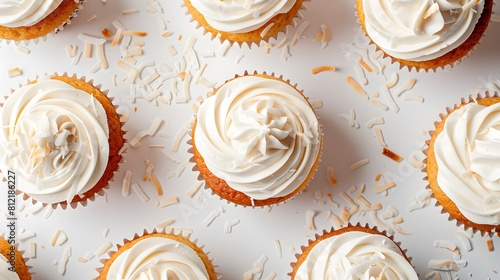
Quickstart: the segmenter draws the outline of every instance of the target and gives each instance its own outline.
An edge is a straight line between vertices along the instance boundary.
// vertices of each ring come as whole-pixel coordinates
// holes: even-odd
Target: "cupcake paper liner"
[[[191,232],[187,231],[183,229],[178,229],[169,227],[165,227],[160,230],[156,229],[156,228],[151,231],[144,229],[142,233],[135,233],[131,239],[124,238],[120,244],[116,244],[116,249],[108,251],[108,257],[100,260],[102,266],[96,269],[99,275],[93,279],[98,280],[102,275],[104,268],[105,264],[119,251],[121,247],[128,243],[143,237],[151,235],[164,235],[166,239],[169,235],[175,238],[179,238],[181,240],[172,239],[189,246],[193,246],[193,248],[202,260],[210,276],[215,276],[209,279],[213,280],[221,278],[216,271],[216,267],[214,264],[214,259],[210,258],[210,252],[206,251],[204,245],[198,245],[199,242],[198,239],[192,240],[191,237]]]
[[[197,179],[204,182],[204,188],[210,190],[213,195],[219,197],[219,199],[225,201],[229,204],[233,204],[234,206],[238,206],[256,208],[264,208],[283,204],[293,199],[298,195],[306,190],[309,183],[313,180],[320,162],[321,162],[323,141],[323,132],[321,124],[319,124],[320,145],[318,157],[316,164],[312,168],[308,176],[308,182],[300,186],[298,190],[293,191],[292,193],[282,197],[272,198],[261,200],[255,200],[240,192],[232,189],[233,192],[245,197],[245,201],[249,201],[246,203],[238,203],[225,198],[220,194],[219,194],[211,188],[201,174],[198,164],[196,162],[195,156],[193,135],[194,133],[193,129],[196,125],[196,115],[192,128],[189,132],[190,137],[187,142],[189,148],[187,152],[191,155],[189,162],[194,164],[192,171],[198,173]],[[246,76],[259,75],[268,76],[272,78],[278,79],[288,84],[297,90],[297,84],[291,84],[290,80],[285,80],[281,74],[278,78],[275,73],[267,74],[265,71],[261,73],[255,71],[252,73],[245,71],[243,75],[236,74],[233,79],[226,80],[226,82],[240,77]],[[298,91],[307,101],[315,113],[317,118],[317,114],[311,103],[309,101],[308,97],[305,96],[303,91]],[[219,180],[226,184],[224,180],[220,179]],[[215,177],[211,172],[209,175]]]
[[[225,36],[221,33],[230,34],[237,34],[239,33],[221,32],[217,32],[217,30],[213,28],[210,28],[214,30],[208,30],[204,25],[204,24],[209,25],[206,22],[203,24],[193,17],[191,13],[190,9],[196,9],[193,7],[188,7],[185,2],[190,0],[184,0],[181,5],[186,9],[185,15],[190,17],[188,21],[196,23],[195,29],[200,29],[201,27],[204,36],[209,35],[211,40],[218,39],[221,45],[227,42],[230,46],[236,44],[240,47],[245,44],[250,48],[254,45],[258,48],[262,43],[266,43],[272,39],[276,40],[281,33],[286,34],[288,28],[297,26],[297,21],[301,16],[301,12],[307,9],[307,3],[312,0],[302,0],[302,2],[298,8],[292,20],[291,20],[282,28],[278,29],[271,27],[268,32],[276,33],[274,35],[261,37],[261,39],[257,40],[233,40],[226,38],[222,38]],[[265,27],[269,25],[267,22],[264,26],[258,29],[260,34],[265,31]]]
[[[19,87],[32,83],[44,77],[63,77],[75,79],[86,83],[98,90],[105,96],[113,106],[120,122],[120,133],[123,139],[123,143],[118,154],[120,157],[117,168],[112,171],[113,175],[105,186],[99,189],[95,189],[93,188],[83,194],[77,194],[73,200],[69,204],[67,201],[63,201],[55,203],[47,203],[38,201],[27,194],[17,189],[17,195],[21,196],[23,200],[29,202],[33,205],[40,203],[44,206],[50,205],[54,209],[61,207],[64,211],[69,206],[74,209],[80,205],[84,207],[87,206],[88,200],[95,201],[96,198],[105,196],[105,190],[109,189],[109,184],[113,182],[116,178],[116,173],[119,172],[120,167],[124,161],[124,151],[123,147],[127,144],[128,140],[124,137],[126,133],[123,129],[124,124],[121,120],[121,114],[118,113],[118,105],[113,103],[114,97],[108,96],[109,90],[101,90],[102,84],[94,85],[94,81],[92,79],[88,80],[85,76],[79,77],[74,73],[71,77],[66,72],[61,74],[56,73],[39,76],[32,80],[28,80],[25,84],[20,84]],[[16,89],[11,89],[12,94]],[[5,101],[9,96],[5,96]]]
[[[386,53],[373,41],[367,33],[359,17],[359,11],[357,1],[363,1],[361,0],[357,0],[354,7],[356,12],[355,13],[356,19],[359,26],[365,37],[369,40],[369,44],[375,46],[377,51],[381,51],[383,55],[383,58],[389,58],[392,64],[397,64],[399,69],[405,68],[410,72],[414,69],[418,72],[422,71],[428,72],[430,71],[435,72],[440,69],[445,70],[451,70],[458,65],[465,59],[467,59],[480,43],[483,37],[485,37],[485,32],[490,21],[493,5],[493,0],[485,0],[485,5],[481,16],[474,29],[473,34],[479,32],[480,32],[481,36],[476,43],[474,40],[475,38],[471,36],[463,43],[458,47],[453,50],[451,50],[446,54],[436,59],[440,59],[455,52],[463,46],[465,54],[460,55],[450,58],[454,60],[447,63],[434,63],[437,65],[430,65],[423,67],[418,65],[421,63],[430,62],[434,60],[422,61],[412,61],[396,58]]]
[[[422,152],[425,156],[423,161],[424,167],[421,171],[425,173],[423,180],[427,181],[426,189],[430,189],[432,193],[431,197],[436,199],[435,207],[441,208],[440,213],[448,216],[448,221],[452,222],[454,221],[456,226],[465,230],[471,229],[475,233],[479,232],[483,236],[487,235],[492,236],[496,233],[500,237],[500,225],[497,226],[491,225],[478,224],[468,220],[462,215],[455,204],[450,200],[445,206],[443,202],[438,200],[431,186],[428,170],[428,165],[429,147],[436,130],[430,130],[428,133],[431,138],[425,141],[426,145]],[[462,98],[459,104],[456,104],[452,107],[447,107],[444,113],[439,114],[439,121],[434,122],[435,129],[446,119],[449,114],[462,106],[482,99],[493,98],[500,98],[500,93],[486,91],[475,94],[477,96],[470,95],[466,98]],[[435,181],[435,186],[441,192],[439,185]],[[449,199],[443,192],[442,195]]]

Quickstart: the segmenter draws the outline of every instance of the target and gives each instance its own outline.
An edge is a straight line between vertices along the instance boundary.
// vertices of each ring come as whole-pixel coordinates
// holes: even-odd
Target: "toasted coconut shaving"
[[[350,76],[347,77],[347,82],[361,97],[365,100],[369,100],[369,97],[365,90]]]
[[[403,159],[402,157],[388,149],[384,147],[382,151],[382,154],[397,162],[401,162]]]
[[[320,66],[316,67],[311,70],[312,74],[317,74],[323,72],[328,72],[326,71],[333,72],[337,69],[333,66],[325,65]]]

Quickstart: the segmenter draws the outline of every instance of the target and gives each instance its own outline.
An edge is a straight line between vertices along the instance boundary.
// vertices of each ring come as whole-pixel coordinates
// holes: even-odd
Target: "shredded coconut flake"
[[[421,103],[425,102],[424,101],[424,97],[418,95],[407,93],[409,94],[405,94],[402,98],[403,101],[411,101]]]
[[[127,170],[124,177],[122,184],[122,195],[125,197],[130,195],[130,189],[131,183],[132,171],[128,170]]]
[[[157,228],[164,228],[174,223],[176,221],[173,219],[169,219],[164,221],[163,221],[157,224],[156,225]]]
[[[383,148],[382,153],[384,155],[397,162],[401,162],[403,159],[403,157],[402,157],[390,150],[386,148]]]
[[[376,127],[374,128],[373,128],[375,135],[376,138],[380,146],[384,147],[388,146],[387,145],[383,136],[382,131],[380,128]]]
[[[108,67],[108,63],[107,59],[105,55],[104,46],[104,44],[100,44],[102,45],[98,45],[97,48],[98,56],[101,68],[103,69],[107,69]]]
[[[330,72],[334,72],[336,70],[334,66],[327,65],[323,65],[321,66],[320,66],[313,68],[311,72],[315,75],[316,74],[323,72],[329,71]]]
[[[158,206],[159,208],[163,208],[171,205],[176,204],[179,202],[178,197],[174,196],[170,196],[170,197],[164,199],[159,202]]]
[[[281,60],[285,62],[291,57],[291,55],[289,51],[289,44],[285,44],[283,48],[281,54]]]
[[[491,239],[487,239],[486,242],[487,247],[488,251],[493,251],[494,249],[493,240]]]
[[[453,252],[456,248],[457,248],[455,244],[448,240],[435,240],[433,244],[434,247],[437,248],[441,248],[446,249]]]
[[[363,88],[350,76],[347,77],[347,82],[361,97],[365,100],[369,100],[369,96]]]
[[[352,169],[350,170],[354,170],[359,168],[369,163],[369,160],[367,159],[363,159],[361,160],[360,160],[352,164],[350,168]]]
[[[401,96],[401,94],[408,90],[412,89],[417,80],[410,78],[405,84],[397,88],[394,93],[395,96]]]
[[[83,33],[79,33],[77,37],[77,39],[78,39],[86,44],[93,45],[100,45],[105,43],[106,41],[106,39],[94,37]],[[86,48],[88,47],[86,46],[85,46]]]
[[[352,206],[349,210],[350,217],[351,216],[355,214],[359,211],[359,205],[355,203],[355,201],[344,192],[342,190],[340,193],[341,198],[345,200],[347,202]]]
[[[409,156],[409,160],[410,164],[416,168],[421,169],[424,167],[424,163],[420,160],[416,158],[416,156],[412,154],[412,155]]]
[[[344,222],[336,215],[330,212],[329,211],[328,219],[338,228],[340,228],[344,226]]]
[[[368,79],[366,77],[365,72],[364,72],[362,67],[358,64],[355,64],[354,67],[356,74],[358,79],[362,85],[367,85],[368,83]]]
[[[463,230],[458,230],[457,229],[456,234],[459,238],[461,240],[462,244],[466,251],[471,251],[473,247],[472,246],[472,242],[469,238],[468,234]]]
[[[316,212],[313,210],[312,209],[308,209],[306,212],[306,225],[307,229],[312,230],[316,229],[315,228],[314,219],[315,214],[316,216]]]
[[[400,109],[396,102],[395,101],[392,95],[389,91],[387,87],[383,86],[382,86],[379,88],[381,93],[384,97],[386,102],[387,102],[387,105],[393,112],[398,113]]]
[[[373,189],[374,193],[378,194],[379,193],[386,191],[391,188],[395,187],[396,185],[397,184],[393,181],[389,181],[391,182],[381,184],[381,185],[374,186]]]
[[[220,57],[225,57],[225,56],[227,53],[230,47],[230,45],[229,41],[224,41],[220,46],[217,53]]]
[[[277,273],[273,271],[274,272],[272,272],[264,279],[267,280],[274,280],[276,278],[277,274]]]
[[[188,197],[192,198],[200,188],[200,187],[204,185],[204,181],[195,181],[192,186],[188,189],[187,193]]]
[[[394,87],[397,83],[399,79],[398,73],[397,72],[393,72],[391,79],[385,84],[386,88],[389,88],[387,89]]]
[[[9,69],[7,72],[9,78],[17,77],[18,76],[22,75],[22,73],[21,69],[16,67],[16,68]]]
[[[21,45],[17,45],[16,48],[16,50],[22,53],[26,54],[30,54],[31,50],[26,47]]]
[[[36,236],[36,233],[32,231],[31,231],[24,230],[19,233],[18,238],[20,241],[24,241],[28,239]]]
[[[29,258],[36,258],[37,254],[37,244],[34,242],[30,242],[29,245]]]
[[[58,272],[60,275],[64,275],[66,271],[66,267],[70,257],[71,257],[71,247],[69,246],[67,246],[64,250],[60,260],[58,264]]]
[[[268,35],[267,34],[272,27],[274,26],[274,22],[272,22],[266,26],[262,31],[260,34],[261,39],[262,38],[264,38]]]
[[[323,24],[321,24],[320,27],[322,31],[321,43],[321,47],[322,49],[326,48],[327,45],[330,40],[331,35],[330,34],[330,29],[327,25]]]
[[[444,260],[430,260],[428,263],[428,268],[431,269],[443,271],[457,271],[461,268],[458,264],[458,263],[450,259],[446,259]]]
[[[159,181],[155,175],[152,175],[150,178],[151,181],[155,187],[158,196],[162,196],[163,194],[163,189]]]
[[[135,193],[143,203],[147,203],[145,202],[149,201],[149,198],[141,187],[138,183],[135,183],[131,186]]]
[[[385,121],[383,117],[374,117],[370,119],[365,125],[367,128],[371,128],[375,126],[376,125],[381,125],[385,123]]]
[[[392,235],[394,232],[394,230],[389,227],[379,219],[377,215],[377,211],[371,211],[370,210],[369,215],[374,225],[378,227],[379,230],[384,231],[384,230],[387,231],[388,234]]]
[[[98,257],[102,255],[108,251],[113,245],[111,242],[107,241],[98,248],[94,253],[94,255]]]
[[[374,106],[383,111],[387,111],[389,108],[389,107],[381,102],[380,102],[376,100],[371,100],[370,104],[371,103]]]
[[[292,46],[295,46],[297,42],[302,36],[305,30],[309,27],[310,23],[309,21],[303,21],[299,27],[296,31],[293,37],[292,42]]]

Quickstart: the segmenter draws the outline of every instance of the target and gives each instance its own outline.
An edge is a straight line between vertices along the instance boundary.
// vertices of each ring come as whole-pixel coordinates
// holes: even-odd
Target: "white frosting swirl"
[[[378,234],[372,234],[359,231],[351,231],[322,240],[315,245],[297,270],[294,280],[320,279],[331,280],[339,280],[337,279],[350,280],[390,279],[409,280],[417,280],[418,276],[412,266],[402,254],[401,251],[394,242],[385,236]]]
[[[441,56],[462,44],[471,34],[483,10],[484,0],[367,0],[363,0],[363,7],[365,18],[365,29],[370,38],[386,53],[396,58],[417,61],[430,60]]]
[[[10,270],[9,268],[13,267],[10,264],[7,259],[4,255],[0,254],[0,280],[18,280],[20,279],[18,274],[17,273]]]
[[[292,8],[296,1],[294,0],[226,0],[222,1],[218,0],[191,0],[191,4],[203,15],[208,24],[219,31],[237,33],[242,33],[252,31],[261,27],[273,17],[278,14],[286,13]]]
[[[183,280],[196,280],[209,279],[208,273],[202,260],[195,251],[188,246],[184,244],[168,238],[162,237],[150,237],[141,240],[136,243],[130,248],[119,255],[112,263],[109,269],[106,279],[111,280],[133,279],[150,280],[174,279]]]
[[[230,187],[244,193],[253,199],[261,200],[273,197],[280,197],[288,195],[300,186],[309,173],[319,155],[320,143],[320,129],[315,113],[306,99],[293,87],[283,81],[257,76],[243,76],[229,81],[219,88],[216,94],[205,100],[199,108],[195,133],[195,144],[210,171],[218,177],[226,181]]]
[[[445,121],[444,128],[435,139],[434,150],[438,167],[437,182],[444,193],[453,201],[464,216],[471,221],[478,224],[500,225],[500,219],[500,102],[490,106],[484,106],[474,103],[470,103],[452,112]]]
[[[0,0],[0,25],[13,28],[18,27],[35,25],[55,10],[62,2],[62,0]]]
[[[40,202],[47,203],[56,203],[64,201],[71,201],[75,195],[81,194],[92,188],[102,176],[107,164],[109,152],[108,138],[109,134],[106,113],[101,104],[91,95],[59,80],[41,79],[35,83],[24,86],[15,91],[5,102],[0,117],[0,142],[1,158],[4,165],[17,172],[18,189]]]

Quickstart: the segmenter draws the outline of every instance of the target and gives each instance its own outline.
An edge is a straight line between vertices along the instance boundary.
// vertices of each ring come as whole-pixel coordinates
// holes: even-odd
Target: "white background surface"
[[[493,85],[500,86],[499,61],[500,23],[491,22],[484,38],[471,56],[453,69],[426,73],[399,69],[387,59],[376,59],[385,66],[384,74],[367,73],[368,85],[364,87],[371,97],[396,72],[399,76],[398,87],[412,77],[418,81],[409,93],[424,97],[424,103],[394,98],[401,111],[383,111],[364,100],[345,82],[348,75],[358,79],[354,69],[355,61],[346,55],[346,46],[357,52],[367,49],[367,40],[359,30],[353,1],[312,0],[297,21],[298,26],[307,20],[310,24],[295,46],[289,45],[297,27],[290,28],[275,41],[268,54],[263,47],[232,46],[223,55],[219,41],[213,41],[191,22],[180,0],[161,1],[163,13],[146,12],[148,1],[108,0],[106,4],[96,0],[89,0],[73,22],[61,32],[36,44],[29,44],[30,55],[20,52],[13,44],[0,43],[0,90],[4,96],[28,80],[47,73],[66,73],[84,76],[107,89],[122,113],[129,117],[124,127],[129,140],[142,130],[149,128],[154,118],[159,117],[164,121],[157,135],[144,138],[138,148],[128,146],[123,163],[105,196],[73,209],[55,209],[49,217],[46,211],[21,200],[18,205],[19,237],[33,232],[37,235],[20,241],[20,248],[27,251],[31,242],[37,243],[37,256],[29,261],[34,279],[93,279],[104,255],[83,263],[76,258],[94,252],[106,242],[117,243],[169,219],[174,219],[173,227],[192,229],[192,238],[205,247],[223,279],[243,279],[243,274],[253,268],[254,263],[263,256],[267,257],[261,279],[265,279],[275,271],[278,279],[287,279],[297,252],[314,234],[337,225],[327,219],[329,211],[339,217],[343,206],[352,207],[338,195],[354,186],[367,185],[363,195],[371,203],[382,203],[384,208],[378,212],[379,216],[391,205],[396,207],[404,221],[399,226],[411,234],[395,233],[394,238],[402,243],[422,280],[429,273],[428,262],[432,259],[453,259],[453,253],[434,246],[434,240],[447,240],[458,246],[467,266],[448,275],[462,279],[500,279],[500,239],[492,236],[496,249],[490,253],[486,248],[486,238],[476,233],[472,237],[473,250],[467,253],[456,233],[458,227],[432,203],[427,207],[411,212],[406,209],[415,196],[425,189],[424,174],[408,162],[412,154],[421,160],[423,144],[439,115],[462,98]],[[321,163],[313,180],[306,191],[287,203],[264,209],[237,207],[219,199],[208,190],[200,189],[192,199],[185,193],[198,179],[188,152],[188,136],[183,137],[177,152],[171,149],[175,137],[193,117],[192,105],[199,96],[205,97],[209,89],[191,82],[191,101],[186,103],[158,104],[140,99],[133,103],[130,98],[130,85],[123,81],[128,74],[116,66],[121,57],[120,46],[111,46],[111,39],[105,44],[105,51],[110,68],[92,71],[98,60],[96,49],[89,58],[82,57],[75,66],[64,50],[68,43],[83,51],[84,43],[76,38],[80,32],[99,38],[102,29],[107,28],[114,33],[113,20],[119,20],[126,28],[148,32],[147,37],[134,37],[129,48],[134,49],[133,42],[144,42],[144,55],[135,57],[139,61],[155,60],[155,67],[145,68],[143,78],[154,70],[165,73],[161,65],[167,65],[176,71],[189,38],[196,38],[195,46],[200,62],[208,65],[202,77],[218,85],[244,70],[272,73],[290,80],[312,100],[321,100],[324,106],[317,110],[324,132],[324,149]],[[388,148],[404,157],[403,162],[397,163],[380,154],[383,149],[365,123],[372,118],[382,116],[386,121],[380,126]],[[133,192],[126,198],[121,193],[122,180],[127,169],[133,172],[132,181],[140,184],[151,200],[144,203]],[[160,179],[165,195],[159,198],[151,182],[142,182],[147,160],[155,165],[154,174]],[[383,174],[386,181],[394,180],[397,186],[389,190],[387,196],[373,193],[373,187],[382,183],[373,181],[377,173]],[[313,41],[323,23],[331,29],[331,40],[326,48]],[[59,275],[57,263],[69,245],[72,252],[64,275]],[[351,217],[350,222],[375,225],[369,215],[359,212]],[[168,196],[177,196],[180,203],[159,209],[155,203]],[[50,242],[57,230],[62,230],[69,239],[64,244],[51,246]],[[349,115],[354,108],[360,128],[353,128],[340,114]],[[321,65],[333,65],[338,70],[312,75],[311,69]],[[328,166],[334,169],[338,184],[333,186],[328,183],[326,173]],[[162,18],[173,35],[165,38],[157,22],[157,18]],[[284,59],[283,50],[274,46],[286,36],[289,59]],[[223,212],[209,225],[203,223],[210,213],[222,208]],[[314,229],[307,228],[306,212],[315,210]],[[356,170],[350,170],[351,163],[367,158],[368,164]],[[22,76],[9,78],[6,71],[16,67],[22,70]],[[160,89],[166,98],[172,85],[169,79]],[[230,234],[225,231],[224,223],[238,219]],[[329,192],[340,206],[335,208],[326,196]],[[166,46],[173,46],[178,52],[171,56]],[[198,72],[189,65],[186,70],[194,76]],[[165,149],[149,148],[151,144],[165,145]],[[135,13],[121,14],[126,9],[138,9]],[[179,93],[183,94],[182,81],[178,80]],[[184,168],[179,176],[168,175]],[[214,57],[203,57],[203,53],[213,53]],[[387,104],[382,96],[376,100]],[[279,240],[281,251],[274,243]],[[117,86],[112,82],[116,74]],[[6,194],[2,192],[2,206]],[[383,220],[389,227],[391,220]],[[368,50],[373,57],[373,47]],[[93,15],[98,17],[88,22]]]

